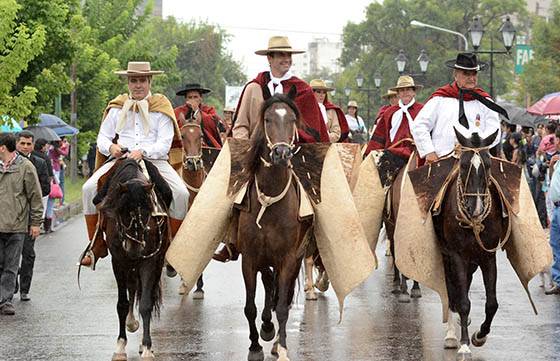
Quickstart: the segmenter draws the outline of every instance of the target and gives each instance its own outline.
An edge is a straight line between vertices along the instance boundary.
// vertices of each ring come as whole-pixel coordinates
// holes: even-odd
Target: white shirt
[[[483,104],[477,100],[468,101],[464,101],[464,112],[469,124],[469,129],[464,128],[459,122],[459,100],[455,98],[445,97],[434,97],[425,103],[423,107],[413,122],[409,124],[411,133],[414,139],[419,155],[423,157],[432,152],[436,153],[439,158],[452,152],[457,142],[453,126],[466,137],[470,137],[472,132],[478,132],[483,139],[497,130],[500,131],[500,119],[498,113],[489,109]],[[500,142],[500,132],[491,146],[492,148]],[[476,127],[477,117],[481,125]]]
[[[356,132],[356,131],[360,131],[361,132],[365,130],[365,126],[362,118],[359,115],[357,118],[350,115],[351,114],[346,114],[345,116],[350,130]]]
[[[144,152],[146,157],[150,159],[160,159],[164,160],[168,159],[168,155],[174,135],[174,128],[172,120],[167,116],[158,112],[149,112],[150,132],[144,136],[144,130],[138,113],[129,111],[127,123],[119,133],[118,144],[131,150],[140,150]],[[97,139],[97,146],[102,154],[109,156],[109,149],[116,134],[116,128],[121,108],[111,108],[108,113],[106,119],[102,122]]]

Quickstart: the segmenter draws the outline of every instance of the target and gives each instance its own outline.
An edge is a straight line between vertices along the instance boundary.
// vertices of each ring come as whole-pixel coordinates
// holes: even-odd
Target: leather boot
[[[230,261],[235,261],[239,258],[239,253],[236,248],[234,243],[226,243],[222,249],[213,255],[213,259],[224,263]]]
[[[182,219],[178,219],[172,218],[170,217],[169,219],[170,231],[172,239],[174,238],[180,227],[183,221]]]
[[[90,239],[90,243],[85,251],[82,256],[80,261],[80,265],[90,267],[94,270],[95,269],[95,265],[98,259],[106,257],[108,253],[107,247],[102,235],[102,231],[98,229],[98,225],[99,217],[97,213],[93,215],[85,215],[86,224],[88,233],[88,238]]]

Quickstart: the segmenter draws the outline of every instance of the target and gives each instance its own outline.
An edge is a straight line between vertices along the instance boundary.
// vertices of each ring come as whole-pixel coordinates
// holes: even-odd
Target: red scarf
[[[459,99],[459,88],[455,82],[444,85],[438,89],[430,96],[426,102],[434,97],[443,97],[454,98]],[[470,90],[486,98],[490,98],[490,95],[480,88],[478,87]],[[464,93],[463,96],[464,101],[470,101],[475,100],[472,95],[468,93]]]
[[[339,123],[341,131],[341,135],[338,141],[336,142],[343,142],[347,139],[349,132],[349,128],[344,112],[339,107],[327,100],[324,103],[325,108],[328,110],[335,110]]]
[[[294,101],[300,112],[303,122],[308,129],[299,129],[298,134],[301,143],[329,142],[328,132],[324,121],[323,121],[321,113],[311,87],[306,82],[294,76],[289,79],[282,81],[284,94],[288,93],[292,85],[296,87],[297,94]],[[251,83],[256,83],[260,85],[263,92],[263,97],[266,100],[269,93],[267,85],[270,80],[270,73],[267,71],[258,74],[257,77],[247,84],[243,90],[239,101],[234,119],[236,119],[239,108],[247,85]],[[311,133],[307,130],[313,130]]]

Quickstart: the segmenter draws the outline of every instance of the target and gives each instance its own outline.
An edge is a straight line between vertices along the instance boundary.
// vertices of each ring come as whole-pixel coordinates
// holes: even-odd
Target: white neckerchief
[[[124,103],[117,123],[116,131],[118,132],[121,131],[124,127],[128,119],[129,110],[132,110],[134,112],[138,111],[140,119],[142,123],[144,131],[144,135],[148,135],[150,130],[149,115],[149,108],[148,99],[151,95],[150,91],[145,98],[141,100],[133,100],[130,94],[128,98]]]
[[[322,103],[318,103],[321,113],[323,117],[325,124],[328,124],[328,118],[326,108],[324,104]]]
[[[283,94],[283,88],[282,81],[290,79],[293,75],[290,70],[280,78],[277,78],[272,75],[272,71],[269,72],[271,79],[267,85],[269,89],[271,95],[273,95],[277,93]],[[276,85],[276,88],[273,86]]]
[[[413,98],[411,102],[406,105],[405,106],[400,99],[398,104],[400,109],[395,112],[392,116],[391,122],[390,137],[390,141],[393,142],[397,132],[402,122],[403,116],[404,114],[407,117],[409,124],[412,122],[412,118],[408,110],[411,106],[415,104],[415,98]]]

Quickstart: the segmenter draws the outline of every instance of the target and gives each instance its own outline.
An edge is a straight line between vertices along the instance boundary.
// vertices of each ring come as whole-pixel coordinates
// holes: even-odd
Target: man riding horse
[[[221,121],[214,107],[203,103],[203,95],[211,93],[211,90],[203,87],[197,83],[190,83],[185,85],[183,89],[179,90],[176,95],[185,97],[185,104],[175,108],[174,111],[180,129],[187,121],[192,116],[195,121],[200,124],[204,134],[204,146],[216,148],[221,148],[222,144],[218,125]]]
[[[107,255],[107,245],[103,237],[103,232],[98,228],[99,218],[98,212],[93,202],[98,190],[98,180],[110,170],[118,158],[125,157],[136,160],[149,159],[157,168],[172,190],[173,200],[169,209],[169,219],[172,237],[176,233],[186,214],[189,194],[182,180],[170,164],[170,152],[174,139],[180,142],[180,134],[171,103],[164,95],[150,93],[152,77],[164,72],[151,70],[150,62],[129,62],[127,70],[115,72],[116,74],[127,77],[129,94],[123,94],[110,101],[105,111],[97,139],[98,154],[97,159],[99,163],[104,162],[86,182],[82,189],[83,206],[90,243],[80,261],[81,265],[94,269],[97,260]]]
[[[287,94],[293,86],[296,90],[295,103],[301,113],[303,123],[303,127],[298,130],[297,134],[299,143],[329,142],[328,132],[312,89],[306,82],[293,75],[290,71],[292,63],[292,54],[304,53],[304,51],[293,49],[287,37],[276,36],[269,38],[268,49],[257,50],[254,54],[267,56],[271,71],[262,72],[245,86],[240,98],[234,120],[232,134],[234,138],[250,139],[252,134],[260,119],[261,108],[265,101],[275,94]],[[214,255],[214,259],[223,262],[237,259],[238,255],[234,245],[230,244]]]

